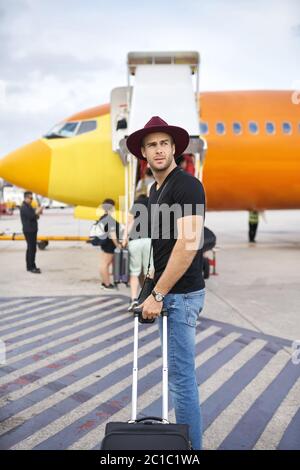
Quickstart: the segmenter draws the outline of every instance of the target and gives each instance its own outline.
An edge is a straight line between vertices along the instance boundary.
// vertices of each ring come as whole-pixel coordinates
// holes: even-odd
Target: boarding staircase
[[[111,93],[111,113],[112,145],[113,151],[118,153],[125,167],[125,194],[124,208],[126,213],[133,202],[135,192],[137,168],[137,159],[129,153],[126,144],[126,139],[128,135],[144,126],[152,116],[159,116],[170,124],[182,127],[187,130],[190,136],[189,145],[185,153],[192,153],[195,157],[196,178],[202,179],[202,171],[205,152],[207,147],[206,142],[199,134],[199,114],[200,110],[199,95],[199,73],[200,59],[199,52],[129,52],[127,58],[128,83],[126,87],[114,88]]]

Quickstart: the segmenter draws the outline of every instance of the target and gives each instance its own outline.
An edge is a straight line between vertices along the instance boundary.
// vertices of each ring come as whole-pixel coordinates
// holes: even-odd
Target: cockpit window
[[[59,130],[59,134],[64,137],[71,137],[75,135],[79,123],[77,122],[68,122]]]
[[[97,123],[98,122],[90,120],[92,121],[85,121],[81,122],[81,123],[77,132],[77,135],[81,134],[95,130],[97,126]]]
[[[45,135],[46,138],[65,138],[72,137],[95,130],[97,127],[97,120],[89,120],[91,121],[73,122],[61,123],[56,125],[50,132]]]
[[[52,128],[50,132],[47,133],[45,137],[48,138],[56,138],[73,137],[76,133],[76,131],[79,125],[79,122],[69,122],[65,123],[61,123],[56,125]]]

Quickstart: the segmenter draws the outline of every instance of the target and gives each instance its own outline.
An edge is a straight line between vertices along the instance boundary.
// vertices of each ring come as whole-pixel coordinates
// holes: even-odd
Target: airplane
[[[239,210],[294,209],[300,208],[300,105],[292,99],[293,90],[262,91],[221,91],[200,93],[199,134],[205,138],[207,145],[203,169],[203,180],[207,201],[207,210],[216,211]],[[119,155],[112,150],[112,142],[110,104],[103,104],[77,113],[60,122],[46,135],[10,153],[0,160],[0,176],[17,186],[24,187],[40,195],[72,205],[86,208],[87,218],[95,218],[93,209],[97,208],[105,198],[109,197],[116,200],[125,193],[124,165]],[[84,209],[80,215],[85,218]]]
[[[299,109],[291,92],[283,91],[208,92],[199,94],[200,55],[197,51],[149,52],[129,52],[127,56],[128,78],[127,87],[114,88],[111,92],[110,103],[80,112],[60,122],[42,138],[11,153],[0,161],[0,176],[19,186],[25,187],[41,195],[75,205],[75,216],[90,216],[106,197],[114,199],[121,214],[127,213],[128,205],[132,202],[138,177],[142,176],[145,170],[145,162],[138,161],[127,151],[126,136],[143,125],[155,112],[171,124],[181,125],[189,131],[190,139],[187,151],[195,153],[195,175],[204,181],[208,210],[228,210],[233,209],[260,210],[275,208],[292,208],[299,205],[299,190],[297,172],[299,132]]]

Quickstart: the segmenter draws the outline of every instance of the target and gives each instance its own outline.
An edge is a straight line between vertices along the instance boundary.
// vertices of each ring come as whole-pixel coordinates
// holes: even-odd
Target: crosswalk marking
[[[23,336],[27,333],[32,333],[43,328],[49,327],[54,325],[62,321],[62,317],[58,317],[51,320],[47,320],[46,322],[42,322],[36,325],[26,327],[20,331],[18,330],[15,334],[1,335],[2,340],[4,341],[8,341],[13,339],[21,335]],[[80,311],[74,314],[70,313],[70,314],[70,318],[75,318],[84,314]],[[62,309],[62,311],[66,310],[70,310],[71,313],[73,308],[73,306],[71,307],[66,307]],[[100,307],[94,305],[93,307],[89,307],[95,309]],[[65,319],[68,320],[69,316],[68,314]]]
[[[27,311],[27,315],[30,311],[30,307],[38,308],[42,306],[48,302],[48,298],[44,299],[34,300],[29,303],[27,302],[24,304],[18,304],[15,306],[0,306],[0,318],[1,318],[5,315],[10,314],[14,314],[20,311],[24,310],[25,307]]]
[[[51,423],[45,428],[39,430],[31,436],[12,448],[16,450],[25,449],[31,449],[43,441],[43,436],[45,433],[45,429],[47,429],[47,437],[56,433],[64,427],[64,426],[73,422],[95,408],[105,394],[113,395],[119,392],[124,388],[131,384],[131,375],[117,384],[93,397],[77,407],[69,413]],[[139,373],[139,379],[148,375],[153,370],[158,367],[161,367],[161,357],[141,369]],[[144,350],[146,354],[160,345],[158,337],[151,345],[141,346],[139,350],[139,356],[141,357]],[[132,360],[132,351],[126,356],[118,361],[118,366],[123,364],[130,359]],[[111,367],[109,367],[100,370],[102,378],[111,371]],[[67,396],[68,386],[63,391],[56,394],[58,398]],[[77,389],[73,384],[70,387],[70,393],[73,394]],[[91,383],[94,381],[98,381],[98,378],[91,377]],[[201,337],[197,339],[199,343],[206,339]],[[88,382],[86,377],[82,380]],[[24,419],[30,419],[28,417]]]
[[[299,409],[300,403],[300,380],[299,378],[283,401],[278,409],[276,414],[271,419],[255,445],[253,450],[262,450],[268,448],[268,450],[275,450],[289,424]],[[299,434],[300,433],[300,429],[298,429]]]
[[[21,449],[49,448],[88,449],[99,448],[107,421],[126,421],[130,418],[131,404],[133,322],[126,310],[128,299],[118,293],[110,296],[77,296],[0,299],[0,338],[7,341],[7,365],[0,367],[0,413],[3,417],[0,426],[0,448]],[[296,427],[300,404],[300,369],[289,367],[290,353],[289,343],[285,340],[203,318],[196,334],[197,352],[195,360],[198,376],[202,380],[199,388],[203,415],[209,414],[204,435],[204,449],[237,448],[233,440],[238,438],[240,428],[255,419],[256,408],[261,400],[267,401],[273,398],[272,390],[280,383],[285,383],[286,395],[283,390],[265,410],[269,415],[260,420],[260,427],[246,439],[256,449],[276,449],[281,442],[286,443]],[[141,328],[139,358],[142,364],[139,371],[140,392],[138,399],[138,411],[144,415],[153,409],[158,413],[161,401],[161,354],[157,324]],[[170,408],[169,419],[174,422],[174,410]],[[247,380],[248,371],[252,372]]]
[[[202,402],[204,402],[223,385],[226,381],[230,379],[236,371],[237,371],[248,361],[264,347],[267,341],[259,340],[255,340],[250,344],[248,345],[237,354],[225,365],[220,369],[212,376],[203,383],[201,387],[201,396]]]
[[[281,350],[273,356],[267,364],[260,372],[236,398],[231,403],[227,408],[225,408],[207,429],[204,434],[204,445],[206,449],[217,449],[225,438],[233,429],[238,422],[241,415],[244,415],[251,405],[267,387],[273,379],[285,366],[290,359],[290,358],[285,351]]]
[[[49,306],[47,302],[45,302],[41,305],[37,307],[30,309],[30,314],[29,318],[23,319],[23,316],[28,318],[28,311],[22,314],[10,315],[9,318],[9,323],[7,318],[1,319],[0,322],[0,336],[2,331],[13,327],[22,328],[25,324],[42,319],[46,316],[56,315],[64,311],[60,306],[65,305],[64,308],[68,308],[68,303],[72,304],[75,300],[71,298],[67,300],[61,300],[54,303],[51,312],[45,312]],[[37,312],[41,312],[42,313],[34,314]],[[10,320],[17,320],[13,322]]]
[[[10,421],[10,419],[3,421],[0,425],[0,435],[12,429],[15,426],[16,418],[19,426],[21,420],[25,421],[42,411],[63,399],[64,399],[80,390],[98,381],[97,374],[101,374],[101,379],[102,379],[111,372],[111,363],[110,365],[97,371],[92,373],[91,376],[86,376],[82,379],[72,383],[70,386],[66,387],[61,391],[56,393],[49,398],[45,399],[15,415]],[[141,356],[142,356],[144,350],[147,354],[155,348],[159,346],[159,339],[153,342],[148,345],[142,346],[139,351]],[[118,360],[118,368],[127,363],[130,365],[132,360],[132,351]],[[202,341],[206,338],[215,333],[216,329],[212,327],[207,330],[205,336],[199,341]],[[102,356],[116,348],[112,344],[110,347],[101,351]],[[150,334],[150,330],[143,332],[140,336],[141,339]],[[99,353],[93,354],[93,359],[96,359],[97,354],[99,359]],[[89,356],[89,362],[91,362],[91,356]],[[129,342],[132,342],[132,338],[130,338]],[[65,376],[66,371],[62,371]]]
[[[67,331],[72,327],[80,325],[83,325],[89,321],[90,321],[94,318],[88,317],[86,319],[75,322],[71,325],[67,325],[37,335],[31,336],[24,340],[17,341],[7,347],[7,352],[14,351],[23,346],[28,344],[33,343],[46,338],[50,338],[58,333],[65,331]],[[61,318],[60,321],[71,320],[79,316],[84,314],[97,313],[99,310],[99,306],[94,305],[90,307],[86,306],[84,312],[81,311],[69,316],[66,318]],[[117,309],[117,303],[114,299],[105,304],[107,308],[112,305]],[[18,354],[18,361],[27,357],[26,353],[22,354]],[[35,348],[31,350],[31,354],[37,352],[43,349]],[[15,362],[14,358],[9,358],[9,366]],[[109,310],[103,315],[101,311],[101,319],[111,312]],[[82,304],[77,307],[82,307]]]
[[[1,379],[1,385],[8,383],[18,378],[23,375],[31,373],[36,370],[48,365],[51,362],[56,361],[87,348],[90,344],[96,344],[97,338],[93,338],[90,340],[81,342],[78,346],[67,346],[63,352],[59,353],[51,354],[51,359],[49,356],[44,359],[39,359],[32,364],[19,369],[5,375],[5,377]],[[91,333],[97,328],[93,326],[89,328],[84,329],[79,332],[73,333],[57,340],[55,340],[45,345],[20,355],[15,358],[15,359],[8,361],[8,366],[26,357],[31,357],[33,353],[47,349],[70,341],[78,339],[81,335]],[[111,332],[109,332],[107,337],[111,337]],[[105,326],[103,321],[101,327]],[[119,332],[123,331],[122,326]],[[88,320],[84,320],[85,324]]]

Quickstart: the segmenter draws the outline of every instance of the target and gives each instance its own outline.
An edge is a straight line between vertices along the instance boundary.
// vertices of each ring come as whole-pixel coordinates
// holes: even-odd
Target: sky
[[[127,85],[126,57],[129,51],[156,51],[195,50],[201,54],[200,91],[267,89],[300,89],[300,0],[153,0],[147,2],[139,0],[48,0],[0,0],[0,158],[9,152],[42,136],[58,122],[78,111],[109,102],[111,88]]]

